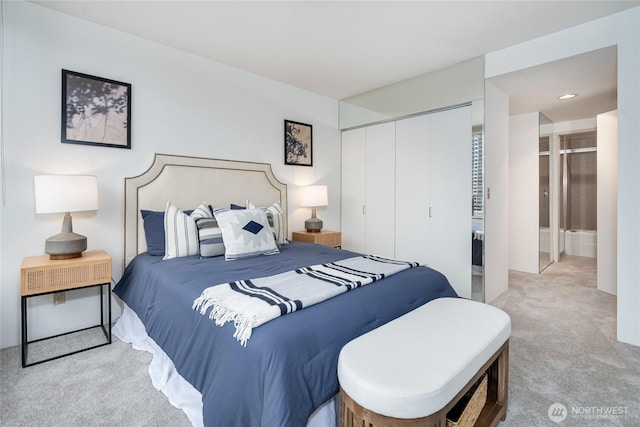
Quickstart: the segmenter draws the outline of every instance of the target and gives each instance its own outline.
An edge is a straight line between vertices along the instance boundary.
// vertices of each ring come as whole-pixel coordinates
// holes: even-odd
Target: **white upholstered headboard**
[[[274,176],[270,164],[159,154],[155,154],[154,161],[148,170],[136,177],[125,178],[124,267],[139,253],[146,251],[147,247],[140,210],[164,211],[168,200],[181,209],[193,209],[203,202],[209,203],[215,207],[229,207],[230,203],[243,205],[248,198],[258,206],[268,206],[279,200],[284,212],[285,235],[287,235],[287,186]]]

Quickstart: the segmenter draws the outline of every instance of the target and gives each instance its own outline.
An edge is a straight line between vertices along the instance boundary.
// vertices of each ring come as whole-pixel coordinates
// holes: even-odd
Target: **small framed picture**
[[[104,146],[131,149],[131,84],[126,83],[66,70],[62,70],[62,89],[61,142],[65,143]]]
[[[312,125],[288,120],[284,120],[284,145],[285,165],[291,165],[312,166]]]

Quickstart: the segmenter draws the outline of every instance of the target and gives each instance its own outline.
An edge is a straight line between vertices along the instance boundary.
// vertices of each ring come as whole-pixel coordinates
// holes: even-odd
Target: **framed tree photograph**
[[[95,145],[131,149],[131,84],[116,81],[62,69],[62,105],[61,138],[62,143]]]
[[[291,165],[312,166],[312,125],[297,122],[288,120],[284,120],[284,145],[285,165]]]

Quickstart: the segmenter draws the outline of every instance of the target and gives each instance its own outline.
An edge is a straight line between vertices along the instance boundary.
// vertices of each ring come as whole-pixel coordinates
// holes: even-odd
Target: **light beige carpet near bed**
[[[505,426],[640,426],[640,348],[616,341],[616,297],[596,290],[596,259],[576,257],[564,257],[560,263],[553,264],[540,275],[510,272],[510,289],[497,298],[492,304],[506,311],[511,317],[509,407]]]
[[[510,288],[492,304],[510,313],[512,320],[508,419],[500,426],[640,426],[640,348],[619,343],[615,339],[615,297],[595,290],[595,261],[582,258],[571,258],[549,268],[541,275],[512,272],[510,276]],[[24,369],[20,368],[20,347],[0,350],[0,427],[25,426],[156,426],[178,427],[190,425],[185,415],[169,404],[165,396],[152,387],[147,371],[151,355],[136,350],[114,337],[114,344]],[[555,404],[556,422],[548,416],[550,406]],[[565,419],[561,421],[563,407]]]
[[[191,426],[185,414],[171,405],[163,394],[153,388],[148,373],[148,365],[151,360],[151,354],[134,350],[127,344],[114,337],[113,344],[22,369],[21,365],[20,346],[0,350],[0,427],[54,427],[125,426],[130,427]]]

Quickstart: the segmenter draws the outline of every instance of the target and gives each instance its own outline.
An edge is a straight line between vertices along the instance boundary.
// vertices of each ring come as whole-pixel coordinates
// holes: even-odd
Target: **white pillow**
[[[169,201],[166,206],[164,219],[165,243],[165,253],[163,260],[181,257],[196,255],[200,254],[198,234],[195,218],[212,217],[211,213],[207,205],[204,203],[199,206],[189,216],[176,207]]]
[[[268,222],[271,227],[277,244],[279,245],[288,244],[287,237],[285,233],[284,221],[286,220],[283,209],[279,202],[275,202],[270,206],[266,208],[262,208],[267,214]],[[254,209],[258,207],[249,200],[246,200],[246,209]]]
[[[222,234],[225,250],[225,260],[232,260],[251,257],[261,255],[271,255],[279,252],[267,219],[266,213],[261,209],[247,209],[241,210],[221,209],[216,210],[214,214]]]

